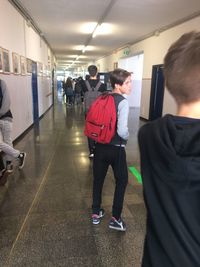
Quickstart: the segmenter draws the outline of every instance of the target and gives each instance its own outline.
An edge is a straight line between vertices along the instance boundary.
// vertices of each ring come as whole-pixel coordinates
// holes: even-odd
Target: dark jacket
[[[143,181],[144,194],[144,198],[147,210],[147,226],[142,267],[200,267],[200,120],[186,118],[168,115],[151,123],[148,123],[141,128],[139,132],[139,143],[141,155],[141,169]]]

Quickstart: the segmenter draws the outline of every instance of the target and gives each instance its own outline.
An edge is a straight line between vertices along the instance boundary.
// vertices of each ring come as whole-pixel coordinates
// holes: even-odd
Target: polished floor
[[[99,225],[93,226],[90,221],[91,211],[92,173],[92,161],[88,159],[88,152],[86,139],[83,134],[84,118],[82,106],[67,107],[60,96],[55,102],[55,107],[50,109],[35,127],[31,129],[15,146],[19,149],[27,152],[27,159],[23,170],[19,171],[15,165],[14,173],[10,175],[5,186],[0,187],[0,266],[55,267],[63,266],[70,267],[77,267],[81,266],[90,267],[139,267],[141,263],[142,251],[145,228],[145,209],[142,194],[142,185],[138,183],[135,177],[129,171],[129,183],[127,187],[123,213],[123,217],[127,225],[127,229],[125,233],[109,229],[108,225],[111,215],[111,210],[114,187],[114,181],[111,168],[108,173],[103,190],[103,206],[107,213]],[[137,132],[141,123],[138,117],[139,109],[130,109],[130,137],[127,147],[127,156],[128,166],[135,166],[139,171],[139,155],[137,143]]]

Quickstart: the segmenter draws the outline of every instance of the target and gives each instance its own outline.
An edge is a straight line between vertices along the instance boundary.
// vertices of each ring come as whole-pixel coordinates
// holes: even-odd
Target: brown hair
[[[127,77],[131,76],[131,73],[123,69],[118,68],[114,70],[115,71],[110,72],[110,82],[113,89],[115,88],[115,84],[117,84],[122,85],[125,81],[127,78]]]
[[[92,77],[96,76],[97,72],[97,67],[94,65],[90,65],[88,68],[89,75]]]
[[[171,45],[164,59],[164,74],[167,88],[172,95],[175,99],[178,104],[194,102],[195,100],[200,99],[200,32],[193,32],[195,31],[184,34],[180,37],[175,43]]]

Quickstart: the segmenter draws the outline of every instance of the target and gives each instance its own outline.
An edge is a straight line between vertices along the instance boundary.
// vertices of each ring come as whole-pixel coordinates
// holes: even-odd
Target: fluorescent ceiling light
[[[69,56],[65,57],[67,59],[68,58],[74,58],[78,56],[76,55],[67,55]],[[64,57],[60,58],[63,59]]]
[[[112,28],[113,28],[111,24],[107,23],[103,23],[99,25],[98,24],[94,31],[92,37],[95,38],[97,34],[98,35],[107,35],[112,33],[113,32]]]
[[[83,33],[87,34],[91,34],[94,30],[97,25],[97,22],[88,22],[90,23],[85,23],[81,26],[80,31]]]
[[[99,35],[101,25],[98,24],[95,29],[92,35],[92,38],[95,38],[98,33]]]

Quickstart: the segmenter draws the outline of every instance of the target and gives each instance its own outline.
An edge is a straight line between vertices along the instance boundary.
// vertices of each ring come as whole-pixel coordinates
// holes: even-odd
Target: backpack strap
[[[101,82],[100,79],[95,88],[95,90],[97,90],[98,91],[101,85]]]
[[[99,80],[96,86],[94,87],[96,88],[92,88],[88,80],[85,80],[86,88],[87,86],[88,91],[98,91],[101,85],[101,81]]]

